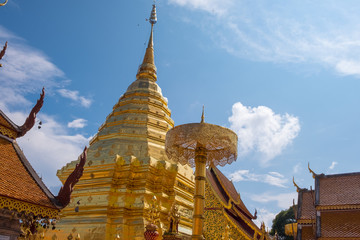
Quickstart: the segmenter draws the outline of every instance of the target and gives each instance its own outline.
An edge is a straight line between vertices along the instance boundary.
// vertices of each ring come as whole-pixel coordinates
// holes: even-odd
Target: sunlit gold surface
[[[290,224],[286,224],[285,227],[285,234],[288,236],[296,236],[297,232],[297,223],[288,223]]]
[[[160,88],[156,82],[156,69],[153,56],[152,32],[151,34],[149,44],[135,81],[131,83],[114,107],[91,141],[88,150],[88,156],[83,175],[75,187],[72,195],[70,204],[64,209],[56,231],[48,231],[45,239],[66,239],[69,234],[80,234],[82,240],[114,240],[117,236],[121,239],[128,239],[143,240],[145,227],[151,219],[147,213],[153,202],[151,198],[155,195],[160,208],[159,212],[158,231],[161,235],[168,224],[168,213],[174,201],[178,206],[181,217],[179,227],[179,233],[191,234],[193,204],[194,180],[192,170],[189,166],[181,166],[167,158],[165,151],[165,140],[166,132],[174,126],[167,100],[163,96]],[[58,176],[63,183],[77,162],[73,161],[58,171]]]
[[[193,226],[192,239],[203,239],[204,216],[205,194],[206,167],[206,157],[207,153],[206,149],[199,144],[195,150],[195,184],[194,205]]]
[[[15,139],[17,136],[17,132],[9,128],[7,128],[4,126],[0,125],[0,134],[10,137],[10,138]]]
[[[211,190],[211,186],[206,182],[205,189],[206,202],[205,208],[211,208],[211,210],[205,211],[204,218],[205,216],[205,225],[204,236],[206,240],[218,240],[223,238],[226,226],[230,226],[230,228],[227,235],[233,239],[240,240],[253,240],[253,236],[249,236],[245,231],[238,226],[230,219],[224,213],[222,209],[223,205],[225,207],[221,201],[219,201],[219,196],[215,195],[217,194]],[[260,230],[253,228],[251,224],[247,225],[251,228],[256,232]],[[241,220],[247,220],[245,217]]]
[[[184,164],[189,163],[191,166],[195,166],[195,186],[194,203],[193,226],[192,239],[203,239],[205,193],[206,165],[219,165],[223,166],[236,160],[237,154],[237,136],[232,130],[215,125],[204,123],[203,116],[201,123],[192,123],[178,126],[168,131],[166,138],[166,152],[169,158]]]
[[[17,133],[13,127],[3,118],[0,115],[0,134],[10,137],[10,138],[15,139],[17,137]]]
[[[166,138],[166,152],[170,159],[175,159],[184,165],[188,163],[193,167],[195,166],[195,149],[198,144],[202,145],[207,151],[207,159],[206,164],[208,165],[212,164],[215,166],[219,165],[222,166],[229,164],[236,160],[237,154],[237,135],[229,129],[219,126],[207,123],[191,123],[178,126],[169,131]]]
[[[50,218],[57,218],[59,214],[59,210],[57,209],[50,208],[33,204],[22,201],[16,200],[17,199],[8,198],[1,196],[0,197],[0,209],[7,208],[5,209],[13,210],[20,213],[23,212],[27,214],[31,214],[35,216],[40,216]]]

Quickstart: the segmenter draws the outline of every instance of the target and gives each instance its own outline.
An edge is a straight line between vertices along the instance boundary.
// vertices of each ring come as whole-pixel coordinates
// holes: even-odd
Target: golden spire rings
[[[152,25],[155,24],[156,24],[157,20],[156,10],[156,6],[154,3],[153,6],[149,20],[149,21]]]

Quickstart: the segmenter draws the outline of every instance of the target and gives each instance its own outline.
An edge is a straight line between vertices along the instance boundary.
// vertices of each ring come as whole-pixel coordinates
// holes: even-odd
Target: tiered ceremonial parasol
[[[192,239],[203,239],[203,220],[205,193],[206,167],[211,165],[216,166],[218,165],[223,166],[237,160],[237,135],[229,129],[217,125],[209,124],[204,122],[204,114],[203,112],[201,122],[179,125],[168,131],[165,144],[166,152],[169,158],[179,162],[184,165],[188,163],[191,167],[195,167],[195,188],[194,201],[193,228]]]

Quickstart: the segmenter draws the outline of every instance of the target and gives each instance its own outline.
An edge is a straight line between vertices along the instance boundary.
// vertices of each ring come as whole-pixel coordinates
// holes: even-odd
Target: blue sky
[[[290,206],[297,194],[291,180],[293,175],[300,187],[308,187],[314,183],[307,169],[308,161],[315,172],[328,174],[359,171],[358,158],[360,154],[359,126],[360,50],[360,4],[356,1],[302,1],[184,0],[159,0],[157,4],[158,22],[155,27],[155,59],[158,72],[158,82],[169,104],[176,125],[200,121],[201,109],[204,104],[207,122],[232,128],[239,135],[239,157],[236,163],[220,169],[233,181],[250,211],[258,208],[259,220],[264,220],[268,226],[276,213]],[[9,0],[8,4],[0,9],[0,46],[9,41],[7,54],[2,61],[3,67],[0,71],[0,108],[21,125],[37,98],[42,86],[46,86],[46,101],[39,117],[44,123],[40,130],[35,128],[18,141],[28,158],[47,185],[54,189],[60,185],[55,171],[75,159],[111,111],[113,106],[135,78],[137,67],[141,63],[151,26],[144,19],[149,17],[152,1],[147,0],[127,1],[77,1],[69,2]]]

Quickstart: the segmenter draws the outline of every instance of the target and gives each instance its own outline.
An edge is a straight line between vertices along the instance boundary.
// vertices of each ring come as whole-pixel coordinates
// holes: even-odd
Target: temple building
[[[114,106],[112,110],[91,141],[87,153],[87,163],[84,168],[84,173],[76,186],[72,195],[70,204],[62,210],[61,217],[56,230],[48,233],[45,239],[67,239],[69,234],[78,235],[83,239],[105,240],[122,239],[144,239],[145,227],[157,225],[160,240],[166,231],[171,232],[176,231],[176,236],[182,239],[191,239],[192,230],[194,183],[194,172],[190,166],[178,164],[168,158],[165,152],[165,138],[167,131],[174,127],[167,101],[157,83],[157,71],[154,59],[153,28],[157,20],[155,4],[153,7],[149,21],[151,25],[151,32],[145,55],[136,75],[136,80],[130,84],[126,91]],[[232,183],[215,167],[207,170],[205,226],[204,230],[206,239],[266,239],[264,227],[261,231],[252,221],[255,217],[248,211]],[[63,182],[79,161],[72,161],[57,172],[59,178]],[[159,206],[158,218],[150,217],[149,213],[155,205]],[[172,209],[176,209],[176,213],[169,217]],[[168,234],[169,239],[175,239],[174,235]]]
[[[204,235],[205,239],[232,239],[240,240],[247,239],[251,240],[256,239],[268,239],[267,235],[264,228],[260,229],[252,222],[257,218],[256,211],[254,215],[249,212],[242,200],[239,193],[236,190],[232,182],[216,167],[209,167],[206,172],[205,203],[205,230]]]
[[[297,240],[306,239],[360,239],[360,173],[350,173],[329,175],[321,174],[316,174],[309,168],[315,180],[315,190],[304,189],[297,187],[298,193],[298,207],[296,212],[297,226]]]
[[[77,180],[81,177],[82,171],[82,167],[85,163],[86,159],[86,154],[82,155],[81,163],[77,165],[72,173],[67,177],[66,182],[56,197],[51,193],[34,170],[16,141],[16,139],[23,136],[32,128],[35,123],[35,118],[43,104],[44,94],[44,89],[37,103],[22,126],[17,125],[0,110],[0,240],[30,239],[38,239],[37,236],[43,235],[47,229],[56,228],[56,221],[59,217],[60,210],[66,206],[69,202],[72,189]]]

